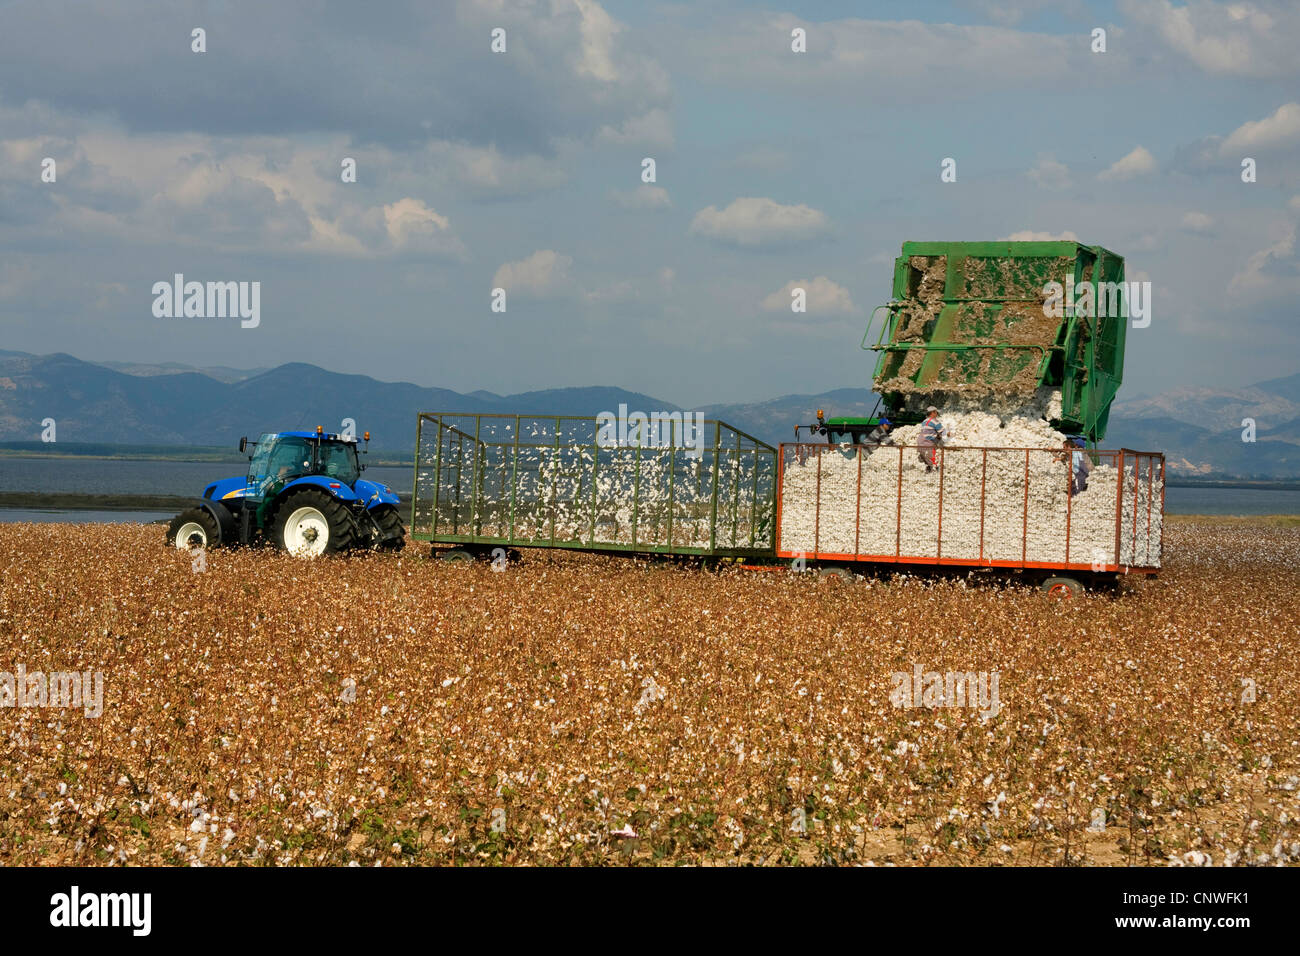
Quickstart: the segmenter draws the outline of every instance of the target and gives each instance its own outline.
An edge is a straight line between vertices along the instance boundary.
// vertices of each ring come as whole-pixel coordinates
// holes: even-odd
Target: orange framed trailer
[[[804,562],[824,573],[842,573],[870,565],[905,565],[915,569],[989,569],[1040,577],[1046,590],[1066,594],[1128,574],[1155,575],[1161,566],[1165,467],[1163,454],[1126,449],[1086,451],[1091,467],[1086,488],[1072,490],[1073,468],[1056,449],[939,446],[935,451],[936,467],[929,474],[916,461],[917,446],[878,446],[793,443],[779,446],[776,512],[776,554],[779,559]],[[909,508],[932,514],[934,521],[909,519]]]

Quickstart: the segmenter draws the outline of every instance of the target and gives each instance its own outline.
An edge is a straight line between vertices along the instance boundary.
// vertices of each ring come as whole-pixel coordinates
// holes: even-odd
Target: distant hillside
[[[59,441],[136,445],[234,446],[240,436],[271,429],[311,428],[318,424],[337,431],[345,417],[354,419],[359,431],[370,430],[374,450],[409,455],[418,411],[593,415],[626,404],[630,411],[673,411],[679,407],[654,397],[610,386],[550,389],[503,396],[480,389],[469,394],[328,371],[296,362],[260,372],[221,368],[202,370],[171,364],[89,363],[65,354],[42,356],[0,351],[0,442],[40,440],[42,419],[55,418]],[[1164,451],[1171,474],[1192,477],[1300,478],[1300,378],[1298,374],[1239,389],[1184,388],[1114,403],[1105,446]],[[795,394],[756,403],[715,404],[696,409],[772,444],[794,440],[793,426],[812,422],[819,407],[830,416],[867,416],[877,408],[874,394],[867,388],[845,388],[818,394]],[[1242,442],[1242,419],[1254,419],[1256,442]]]
[[[1234,390],[1187,387],[1144,398],[1115,401],[1105,444],[1112,446],[1165,451],[1168,470],[1177,475],[1207,477],[1294,478],[1300,474],[1300,374]],[[1255,442],[1243,442],[1243,421],[1249,419],[1255,422]]]
[[[335,373],[304,363],[288,364],[229,383],[195,372],[130,374],[61,354],[33,356],[0,352],[0,441],[39,440],[44,418],[54,418],[59,441],[151,445],[166,444],[216,446],[234,445],[243,434],[321,426],[338,431],[344,418],[354,419],[358,432],[370,430],[375,450],[407,451],[412,446],[417,412],[428,411],[594,415],[626,402],[632,410],[673,410],[658,399],[612,387],[557,389],[501,397],[482,392],[467,396],[451,390],[377,381],[366,376]]]
[[[828,417],[851,416],[869,416],[876,408],[876,397],[870,389],[838,389],[818,395],[794,394],[759,403],[710,405],[702,408],[706,418],[722,420],[756,437],[771,443],[794,441],[794,425],[814,423],[818,409],[824,409]]]

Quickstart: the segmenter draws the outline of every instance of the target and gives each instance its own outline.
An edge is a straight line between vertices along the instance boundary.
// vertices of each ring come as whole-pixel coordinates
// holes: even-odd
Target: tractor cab
[[[337,435],[319,432],[296,431],[280,433],[263,433],[255,443],[247,477],[248,497],[263,498],[273,494],[286,484],[296,479],[313,475],[325,477],[351,488],[359,478],[364,467],[360,464],[355,440],[344,439]]]

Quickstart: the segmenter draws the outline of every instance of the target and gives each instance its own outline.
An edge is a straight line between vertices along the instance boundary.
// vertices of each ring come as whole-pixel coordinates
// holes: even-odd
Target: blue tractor
[[[405,545],[405,533],[398,509],[399,497],[383,484],[363,479],[356,439],[325,433],[319,425],[315,432],[297,431],[264,434],[253,444],[247,476],[227,478],[208,485],[196,507],[185,509],[169,524],[167,543],[181,549],[203,548],[268,543],[295,555],[311,557],[358,548],[397,551]],[[240,452],[248,451],[247,438],[240,438]]]

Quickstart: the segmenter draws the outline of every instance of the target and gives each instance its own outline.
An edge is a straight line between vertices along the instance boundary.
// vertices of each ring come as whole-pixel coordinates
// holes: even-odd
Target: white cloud
[[[1027,174],[1030,180],[1040,187],[1052,189],[1060,189],[1070,186],[1069,169],[1065,164],[1055,160],[1052,156],[1044,154],[1039,156],[1037,163]]]
[[[560,186],[567,181],[564,162],[537,155],[505,156],[495,146],[479,147],[445,141],[435,141],[427,147],[428,156],[437,169],[444,170],[453,182],[479,197],[496,198],[523,196]]]
[[[742,197],[736,199],[723,210],[711,205],[699,211],[692,220],[689,232],[723,242],[747,247],[807,240],[823,234],[829,226],[829,220],[823,212],[804,205],[783,205],[769,198]]]
[[[1075,233],[1068,230],[1058,233],[1043,231],[1022,230],[1005,237],[1004,241],[1018,242],[1023,241],[1071,241],[1076,242],[1080,241]]]
[[[1253,152],[1300,142],[1300,103],[1291,102],[1281,106],[1269,116],[1261,120],[1246,122],[1231,133],[1220,146],[1221,155],[1234,157],[1248,155]]]
[[[407,197],[383,206],[384,221],[389,240],[395,248],[402,248],[412,244],[423,245],[431,242],[435,244],[451,235],[450,221],[418,199]]]
[[[663,149],[671,149],[675,143],[671,116],[665,109],[655,108],[637,116],[630,117],[618,126],[607,125],[601,128],[595,137],[598,143],[620,146],[640,146]]]
[[[1155,172],[1158,165],[1153,155],[1144,147],[1139,145],[1129,153],[1100,173],[1097,178],[1102,181],[1125,181]]]
[[[890,102],[902,84],[912,105],[989,95],[989,91],[1027,82],[1045,90],[1069,90],[1078,71],[1096,76],[1098,58],[1077,35],[1019,30],[996,26],[921,22],[919,14],[902,19],[845,19],[811,22],[792,14],[750,10],[738,13],[735,5],[724,5],[710,18],[707,7],[651,28],[660,34],[654,48],[675,74],[694,76],[712,84],[722,83],[751,93],[775,91],[854,101]],[[1112,53],[1101,82],[1118,84],[1131,68],[1123,53]],[[788,56],[790,32],[795,26],[808,29],[809,54]]]
[[[1121,0],[1120,9],[1136,25],[1154,31],[1165,45],[1208,73],[1249,76],[1276,76],[1294,74],[1298,68],[1294,48],[1300,20],[1295,4],[1271,4],[1268,11],[1260,4],[1240,2],[1223,4],[1197,0],[1177,7],[1167,0]]]
[[[1182,217],[1181,224],[1184,230],[1197,233],[1209,233],[1212,229],[1214,222],[1212,216],[1196,211],[1189,211]]]
[[[226,137],[192,133],[129,133],[113,123],[72,118],[58,138],[0,140],[0,158],[58,155],[58,202],[47,209],[40,227],[59,232],[75,227],[86,238],[118,242],[161,243],[223,251],[296,252],[364,258],[419,252],[463,258],[466,252],[447,218],[411,195],[414,189],[428,181],[397,183],[385,174],[393,155],[381,147],[369,149],[361,164],[358,184],[340,184],[340,157],[356,155],[347,137]],[[0,108],[0,129],[16,115]],[[0,180],[6,179],[7,165],[0,161]]]
[[[611,190],[610,197],[619,205],[628,209],[663,209],[671,207],[671,200],[668,192],[665,188],[653,185],[644,184],[634,189],[626,191]]]
[[[1296,227],[1293,223],[1286,232],[1275,242],[1251,255],[1241,269],[1234,275],[1229,284],[1229,292],[1259,292],[1267,290],[1280,280],[1288,279],[1293,287],[1300,287],[1300,264],[1296,255]]]
[[[529,295],[540,298],[551,296],[564,292],[576,291],[570,286],[568,270],[574,260],[568,256],[548,249],[536,251],[522,260],[504,263],[496,270],[492,282],[493,287],[504,288],[508,295]]]
[[[1027,15],[1036,15],[1046,8],[1053,8],[1059,14],[1063,14],[1077,20],[1087,11],[1078,0],[968,0],[969,5],[973,5],[991,19],[1001,24],[1012,26],[1018,23]]]
[[[821,314],[849,314],[856,311],[848,290],[824,276],[818,276],[810,280],[802,279],[792,280],[779,289],[766,296],[759,305],[763,310],[775,312],[791,312],[792,293],[795,288],[801,288],[805,291],[807,313],[812,315]]]
[[[599,4],[591,0],[573,0],[580,14],[581,58],[578,64],[578,74],[589,76],[603,83],[615,83],[619,78],[619,74],[612,61],[614,37],[622,29]]]

